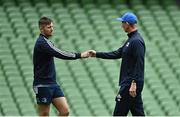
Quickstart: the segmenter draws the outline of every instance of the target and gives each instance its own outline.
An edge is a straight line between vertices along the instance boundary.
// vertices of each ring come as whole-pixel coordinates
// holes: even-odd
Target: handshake
[[[96,51],[94,50],[88,50],[86,51],[81,53],[81,58],[96,57]]]

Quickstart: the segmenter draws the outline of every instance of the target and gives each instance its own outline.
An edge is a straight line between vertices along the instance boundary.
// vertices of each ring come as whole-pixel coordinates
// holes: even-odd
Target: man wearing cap
[[[121,66],[120,71],[119,83],[120,89],[116,97],[116,103],[113,115],[116,116],[126,116],[130,110],[133,116],[145,116],[144,112],[142,99],[141,95],[142,89],[143,91],[144,77],[144,66],[145,48],[145,44],[142,37],[141,36],[138,31],[136,25],[138,20],[135,14],[131,13],[132,12],[126,12],[122,17],[118,18],[117,19],[117,20],[122,22],[122,26],[123,30],[127,33],[128,38],[126,42],[125,42],[123,46],[116,50],[111,52],[97,52],[94,50],[89,50],[89,54],[91,57],[95,57],[105,59],[117,59],[122,58]]]

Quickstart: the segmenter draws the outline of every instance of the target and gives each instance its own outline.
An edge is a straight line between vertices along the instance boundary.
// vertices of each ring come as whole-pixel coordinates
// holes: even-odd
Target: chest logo
[[[126,45],[126,47],[128,47],[130,43],[128,42]]]

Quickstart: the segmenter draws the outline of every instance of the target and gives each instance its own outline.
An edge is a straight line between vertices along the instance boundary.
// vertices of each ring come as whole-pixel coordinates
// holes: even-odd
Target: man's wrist
[[[132,80],[132,83],[136,83],[136,81],[134,80]]]
[[[134,80],[132,80],[131,85],[136,85],[136,81]]]
[[[81,53],[76,53],[76,58],[81,58]]]

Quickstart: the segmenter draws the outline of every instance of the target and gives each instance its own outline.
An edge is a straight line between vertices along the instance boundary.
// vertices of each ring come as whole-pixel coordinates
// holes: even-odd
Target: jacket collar
[[[137,30],[134,31],[127,34],[129,38],[131,37],[139,31]]]
[[[44,35],[45,34],[40,33],[40,36],[42,36],[46,39],[47,39],[49,38]]]

